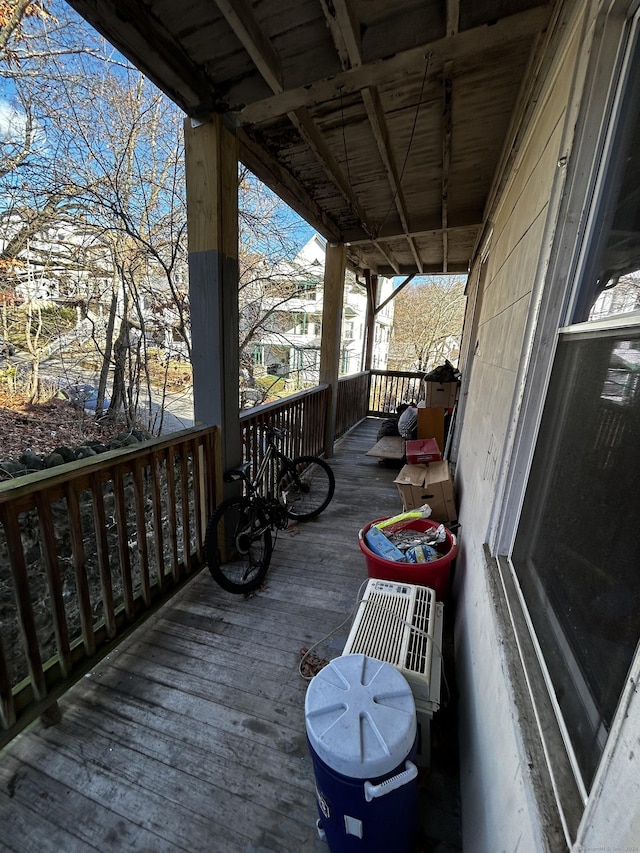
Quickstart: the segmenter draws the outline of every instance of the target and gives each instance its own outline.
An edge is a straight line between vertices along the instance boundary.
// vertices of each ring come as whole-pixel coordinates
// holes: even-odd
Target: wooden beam
[[[351,5],[343,0],[333,0],[330,6],[325,0],[320,1],[335,45],[339,55],[343,69],[361,65],[361,41],[358,22],[354,18]]]
[[[266,82],[276,95],[283,91],[281,71],[278,58],[249,5],[243,0],[214,0]],[[330,150],[306,108],[301,107],[288,113],[288,117],[303,140],[311,150],[329,179],[340,192],[366,230],[372,230],[371,223],[368,223],[366,213],[358,201],[350,184]],[[338,17],[345,21],[350,21],[347,8],[343,4],[341,11],[335,10]],[[349,47],[354,50],[355,36],[353,31],[349,37]]]
[[[362,370],[371,370],[375,327],[375,319],[376,307],[375,305],[378,280],[376,275],[372,276],[370,269],[365,269],[365,284],[367,295],[366,322],[366,335],[365,337]]]
[[[283,91],[282,77],[279,59],[263,29],[254,14],[251,6],[244,0],[215,0],[216,4],[253,62],[274,93],[278,94]]]
[[[339,190],[347,202],[351,207],[367,233],[373,233],[373,226],[367,219],[367,215],[355,195],[350,183],[347,179],[323,138],[306,108],[296,110],[288,116],[300,134],[302,138],[311,148],[320,164],[329,178]]]
[[[360,92],[366,87],[397,84],[411,74],[419,74],[424,68],[425,57],[429,54],[434,78],[447,60],[466,59],[523,38],[530,38],[544,29],[549,19],[551,11],[549,6],[542,6],[503,18],[490,26],[485,25],[460,32],[456,36],[443,38],[400,53],[388,59],[365,64],[342,72],[306,86],[301,86],[249,105],[230,114],[238,125],[257,124],[283,116],[301,107],[311,108],[348,94]]]
[[[239,129],[237,134],[240,148],[239,158],[241,162],[254,172],[264,176],[267,172],[271,177],[271,188],[278,186],[278,195],[305,220],[330,242],[340,242],[341,236],[338,227],[310,196],[305,188],[274,158],[268,155],[264,149],[243,129]]]
[[[342,307],[344,295],[345,249],[344,244],[328,244],[326,249],[324,279],[324,290],[319,377],[320,384],[327,383],[331,386],[330,407],[326,423],[325,444],[325,456],[333,455],[333,446],[335,435],[335,425],[337,402],[342,314]]]
[[[383,244],[376,240],[371,241],[376,248],[383,256],[385,258],[396,275],[400,275],[400,267],[392,252],[386,248]]]
[[[221,424],[222,457],[225,470],[241,461],[238,386],[239,366],[238,339],[238,163],[236,138],[223,124],[221,116],[216,115],[206,124],[194,125],[189,119],[185,120],[185,163],[189,264],[189,292],[191,316],[194,411],[196,423]]]
[[[442,231],[442,221],[440,217],[431,217],[421,223],[416,223],[416,227],[407,235],[402,232],[394,232],[389,228],[383,229],[377,237],[378,242],[385,242],[403,239],[407,236],[415,239],[426,237],[441,239]],[[482,220],[479,212],[469,212],[469,214],[454,215],[448,214],[448,225],[447,232],[451,235],[457,232],[472,231],[477,231],[482,228]],[[371,237],[360,229],[355,229],[344,233],[344,239],[351,246],[355,248],[372,244]]]
[[[446,5],[446,33],[448,37],[453,37],[458,33],[459,29],[460,4],[459,0],[447,0]]]
[[[415,277],[415,273],[413,273],[408,275],[402,283],[396,288],[393,291],[382,303],[375,308],[375,313],[378,313],[380,311],[400,293],[411,281]]]
[[[444,69],[443,84],[442,150],[442,232],[443,254],[443,271],[447,273],[448,257],[448,202],[451,150],[452,126],[452,62],[447,62]]]

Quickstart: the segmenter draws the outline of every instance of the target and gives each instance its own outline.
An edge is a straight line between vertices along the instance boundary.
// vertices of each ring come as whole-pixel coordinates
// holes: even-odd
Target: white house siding
[[[492,220],[493,228],[476,341],[470,343],[471,362],[463,367],[471,372],[456,469],[456,484],[460,502],[461,546],[456,568],[456,654],[461,706],[461,784],[465,852],[534,851],[547,849],[549,839],[541,821],[529,771],[530,752],[516,698],[518,689],[509,681],[505,645],[508,641],[497,617],[500,589],[489,575],[492,563],[486,564],[483,553],[510,424],[519,365],[521,361],[533,286],[540,268],[548,217],[557,213],[549,208],[563,143],[574,68],[579,54],[581,30],[578,20],[564,38],[564,49],[556,51],[547,81]]]

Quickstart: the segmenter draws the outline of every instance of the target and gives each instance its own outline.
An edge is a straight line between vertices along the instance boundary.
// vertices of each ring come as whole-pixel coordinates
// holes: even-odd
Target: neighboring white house
[[[291,265],[283,265],[283,274],[295,283],[296,295],[278,303],[270,319],[270,328],[254,340],[253,357],[254,366],[270,374],[287,378],[293,388],[317,384],[319,374],[323,303],[323,285],[326,244],[321,236],[315,235],[303,247]],[[362,370],[364,345],[366,333],[366,310],[367,300],[365,287],[346,272],[342,318],[340,354],[340,375],[348,375]],[[393,301],[376,314],[372,359],[372,368],[386,369],[393,318]],[[392,291],[392,280],[380,279],[377,303],[381,303]],[[275,305],[279,297],[273,297]]]

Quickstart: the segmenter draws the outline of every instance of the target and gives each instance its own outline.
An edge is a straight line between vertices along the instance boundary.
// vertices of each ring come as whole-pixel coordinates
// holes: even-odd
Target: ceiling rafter
[[[281,94],[284,90],[279,59],[270,42],[256,18],[250,5],[244,0],[215,0],[217,6],[245,49],[264,79],[275,94]]]
[[[377,87],[371,86],[362,89],[361,94],[376,145],[385,169],[392,196],[400,221],[417,268],[422,272],[422,260],[416,245],[412,238],[408,236],[409,226],[405,202],[396,165],[391,150],[387,123]],[[357,22],[352,17],[349,5],[343,0],[333,0],[333,10],[335,15],[323,4],[333,38],[344,69],[362,66],[360,38]],[[343,44],[347,55],[343,55]]]
[[[302,106],[311,107],[339,98],[344,95],[357,93],[369,86],[399,84],[410,75],[423,71],[426,54],[431,54],[430,62],[435,77],[445,61],[471,57],[520,39],[530,38],[546,27],[550,14],[548,7],[542,6],[504,17],[491,25],[482,25],[396,54],[392,57],[355,67],[305,86],[301,86],[245,106],[230,113],[238,125],[257,124],[278,118]]]
[[[250,6],[243,0],[215,0],[218,7],[265,81],[277,96],[283,92],[282,76],[279,60]],[[301,137],[313,152],[319,164],[350,206],[366,231],[371,231],[371,225],[367,220],[367,216],[335,158],[328,147],[306,107],[301,106],[286,113]]]
[[[400,265],[395,257],[388,247],[383,244],[379,241],[373,239],[372,243],[387,261],[389,265],[396,275],[400,275]]]
[[[328,217],[288,170],[283,167],[275,158],[266,156],[265,152],[249,135],[245,129],[239,129],[237,133],[240,150],[240,160],[256,174],[268,172],[277,182],[280,188],[279,193],[283,200],[330,240],[341,241],[341,234],[335,223]]]
[[[460,0],[447,0],[446,5],[446,33],[448,37],[453,37],[458,33],[459,29],[460,4]]]

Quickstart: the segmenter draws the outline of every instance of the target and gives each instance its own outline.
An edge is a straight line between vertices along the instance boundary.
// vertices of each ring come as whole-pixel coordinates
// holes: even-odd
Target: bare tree
[[[394,325],[390,349],[389,364],[392,369],[414,370],[420,372],[429,370],[448,359],[455,362],[459,346],[465,305],[464,280],[459,277],[447,278],[439,277],[413,283],[405,288],[395,299]]]

